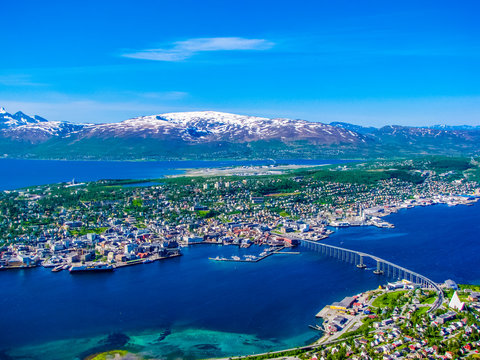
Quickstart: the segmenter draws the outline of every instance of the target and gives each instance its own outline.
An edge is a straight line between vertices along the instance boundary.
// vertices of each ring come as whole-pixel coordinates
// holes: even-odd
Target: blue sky
[[[427,125],[442,123],[453,124],[480,124],[480,6],[477,1],[361,1],[182,1],[72,1],[17,1],[3,2],[0,8],[2,15],[0,70],[0,104],[12,112],[20,110],[55,120],[79,122],[106,122],[119,121],[135,116],[177,111],[213,110],[271,117],[290,117],[324,122],[343,121],[364,125],[382,126],[386,124]]]

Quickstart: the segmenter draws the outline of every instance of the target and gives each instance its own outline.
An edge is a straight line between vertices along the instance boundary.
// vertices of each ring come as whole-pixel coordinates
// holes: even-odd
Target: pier
[[[289,251],[284,252],[280,251],[286,248],[285,247],[281,247],[273,251],[271,251],[264,255],[260,257],[252,258],[248,259],[244,259],[238,258],[240,259],[228,258],[218,258],[220,257],[214,258],[209,258],[209,260],[217,261],[230,262],[241,262],[256,263],[272,255],[277,254],[301,254],[298,252],[287,252]]]
[[[127,262],[120,262],[115,264],[113,268],[118,268],[143,264],[145,264],[144,261],[147,260],[151,260],[151,262],[154,262],[171,258],[177,257],[182,255],[179,253],[177,254],[173,254],[166,256],[153,256],[148,258],[132,260]]]
[[[326,244],[302,239],[300,241],[300,245],[306,248],[337,259],[344,262],[350,263],[360,269],[366,269],[365,259],[368,259],[375,264],[375,270],[372,272],[377,275],[384,275],[396,279],[405,279],[424,288],[428,288],[433,289],[437,292],[438,296],[436,300],[432,305],[428,311],[429,313],[437,309],[443,303],[443,292],[435,282],[422,275],[391,262],[370,254],[362,252]]]

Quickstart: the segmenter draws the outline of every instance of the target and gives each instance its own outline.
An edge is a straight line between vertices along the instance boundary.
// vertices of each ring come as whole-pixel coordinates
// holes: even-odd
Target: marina
[[[238,256],[233,256],[230,258],[217,257],[213,258],[210,257],[209,260],[217,261],[236,262],[247,262],[256,263],[267,258],[268,257],[275,254],[282,254],[281,250],[282,250],[286,247],[279,247],[281,248],[276,248],[272,249],[270,248],[262,252],[259,256],[251,255],[245,255],[243,259]]]

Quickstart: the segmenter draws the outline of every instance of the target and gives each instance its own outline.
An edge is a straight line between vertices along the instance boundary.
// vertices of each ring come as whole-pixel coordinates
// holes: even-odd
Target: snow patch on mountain
[[[261,140],[282,139],[286,141],[313,139],[322,143],[354,143],[359,141],[359,135],[350,131],[321,123],[281,118],[267,118],[211,111],[168,113],[132,118],[119,123],[97,125],[89,130],[85,136],[90,137],[98,136],[105,137],[150,137],[184,141],[192,143],[220,141],[247,142]]]
[[[3,106],[0,110],[0,136],[18,140],[26,140],[30,142],[39,142],[47,140],[52,137],[64,136],[76,131],[83,129],[85,125],[68,123],[69,122],[55,121],[49,121],[37,115],[31,116],[27,115],[20,111],[13,114],[8,113]]]

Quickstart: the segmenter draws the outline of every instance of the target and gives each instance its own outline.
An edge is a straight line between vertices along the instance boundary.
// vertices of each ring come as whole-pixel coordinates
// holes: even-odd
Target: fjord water
[[[53,273],[48,269],[39,268],[30,271],[0,272],[3,295],[0,301],[1,308],[0,323],[9,325],[0,327],[0,349],[12,348],[11,356],[43,356],[47,358],[73,358],[101,346],[108,334],[121,333],[132,338],[135,343],[133,349],[144,350],[156,357],[170,354],[198,358],[265,351],[304,344],[313,340],[317,333],[310,331],[307,325],[314,322],[314,315],[325,304],[351,293],[378,286],[380,280],[368,272],[357,272],[352,268],[330,259],[323,259],[314,253],[304,252],[300,255],[275,255],[258,263],[243,263],[217,262],[207,259],[211,257],[260,252],[258,247],[245,250],[232,246],[198,245],[183,249],[184,256],[159,262],[119,269],[112,273],[71,275],[67,272]],[[87,348],[82,348],[86,338],[97,337],[98,344],[87,343]],[[232,347],[232,333],[244,340]],[[173,332],[161,340],[165,330]],[[31,344],[41,344],[37,347],[20,348]],[[50,342],[63,339],[71,340],[62,343]]]
[[[103,179],[156,179],[168,175],[182,174],[185,169],[198,168],[211,168],[241,166],[254,166],[278,164],[314,165],[334,164],[346,162],[345,160],[306,160],[302,159],[284,160],[273,160],[269,159],[263,160],[225,161],[150,161],[146,162],[122,161],[75,161],[41,160],[0,159],[0,190],[8,190],[31,186],[71,181],[74,177],[77,182],[92,181]]]
[[[424,275],[437,282],[442,282],[448,279],[452,279],[459,283],[471,283],[480,284],[480,203],[476,203],[472,206],[455,206],[439,205],[402,210],[398,213],[385,218],[395,225],[395,229],[380,229],[372,227],[338,229],[325,243],[373,254]]]
[[[71,275],[67,272],[53,273],[46,269],[0,272],[1,295],[0,300],[0,351],[13,357],[37,359],[76,359],[93,352],[121,347],[145,353],[158,358],[202,358],[254,353],[301,345],[311,341],[318,335],[306,326],[315,322],[314,315],[326,304],[385,283],[388,279],[300,248],[301,255],[275,255],[258,263],[222,263],[211,261],[208,257],[259,252],[259,248],[241,249],[231,246],[198,245],[183,250],[184,256],[166,261],[120,269],[110,274]],[[327,242],[371,253],[421,273],[439,282],[449,278],[459,282],[480,283],[479,255],[480,203],[475,205],[450,207],[442,205],[404,210],[386,219],[396,225],[396,229],[352,228],[338,230]]]

